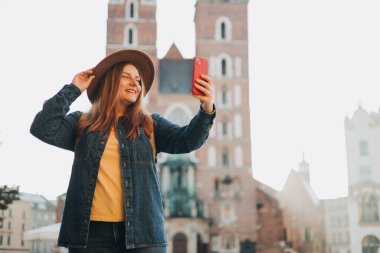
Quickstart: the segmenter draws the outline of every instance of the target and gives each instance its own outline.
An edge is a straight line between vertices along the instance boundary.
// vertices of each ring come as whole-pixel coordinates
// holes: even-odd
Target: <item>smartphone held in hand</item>
[[[195,95],[204,95],[201,91],[196,88],[195,85],[196,79],[202,79],[201,75],[203,74],[208,75],[208,63],[207,59],[197,56],[193,58],[193,68],[192,87],[192,93]]]

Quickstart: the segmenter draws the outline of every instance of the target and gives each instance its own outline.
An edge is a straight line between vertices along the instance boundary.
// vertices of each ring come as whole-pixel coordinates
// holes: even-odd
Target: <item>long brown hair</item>
[[[122,72],[125,66],[129,64],[134,65],[128,62],[124,62],[115,65],[108,70],[103,79],[99,88],[94,102],[89,112],[83,114],[79,120],[78,129],[78,137],[82,136],[86,132],[97,132],[102,134],[106,134],[117,124],[117,95]],[[141,91],[136,102],[130,105],[126,108],[125,113],[122,117],[125,119],[125,125],[127,134],[126,138],[134,139],[139,135],[138,128],[143,127],[147,136],[150,138],[153,131],[153,120],[144,105],[142,100],[145,93],[145,89],[142,81],[140,81]]]

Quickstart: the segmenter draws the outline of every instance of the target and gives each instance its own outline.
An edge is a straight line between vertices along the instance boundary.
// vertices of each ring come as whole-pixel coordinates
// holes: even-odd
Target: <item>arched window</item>
[[[211,146],[210,148],[209,146],[208,153],[208,166],[212,168],[216,167],[216,151],[215,147]]]
[[[240,243],[240,253],[251,253],[255,252],[255,243],[252,241],[248,239],[245,240],[241,242]]]
[[[244,160],[243,155],[243,148],[240,146],[236,146],[235,149],[235,166],[238,168],[242,168],[244,163],[243,158]]]
[[[214,195],[215,197],[219,197],[220,195],[220,181],[217,177],[214,182]]]
[[[180,102],[176,102],[178,103],[172,103],[165,112],[164,116],[170,121],[180,126],[184,126],[188,124],[190,121],[192,117],[192,112],[190,108],[186,105]]]
[[[178,233],[174,236],[173,241],[173,253],[187,253],[187,240],[186,236],[182,233]]]
[[[229,166],[229,157],[228,150],[225,148],[222,153],[222,166],[225,168]]]
[[[233,195],[235,198],[239,198],[240,197],[241,187],[241,183],[239,178],[235,177],[233,180],[232,187]]]
[[[133,1],[131,4],[130,2],[129,9],[129,13],[130,13],[129,17],[133,19],[135,15],[134,10],[135,12],[135,7]]]
[[[222,91],[222,103],[223,105],[227,105],[228,102],[227,89],[225,86],[223,87],[221,93]]]
[[[236,84],[234,88],[234,103],[236,107],[240,106],[242,102],[242,97],[241,86],[238,84]]]
[[[234,248],[235,247],[234,238],[233,234],[226,234],[228,235],[224,235],[224,241],[223,239],[224,243],[223,248],[229,250]]]
[[[208,252],[208,243],[206,243],[204,239],[203,240],[202,235],[198,233],[197,236],[197,247],[196,252],[199,253],[204,253]]]
[[[226,59],[222,59],[221,64],[221,75],[224,77],[228,76],[227,75],[227,66]]]
[[[217,64],[217,74],[222,78],[231,78],[233,75],[233,60],[231,56],[229,54],[225,53],[221,53],[218,57]]]
[[[133,37],[134,33],[133,35],[133,29],[129,28],[131,29],[128,29],[128,44],[131,45],[132,45],[134,40],[133,41],[134,38]]]
[[[220,30],[221,28],[221,39],[224,39],[222,40],[226,39],[226,26],[225,22],[222,22],[221,25]]]
[[[135,0],[127,0],[125,3],[125,15],[127,20],[137,20],[138,18],[138,2]]]
[[[240,138],[242,137],[242,118],[240,114],[235,114],[234,117],[234,131],[235,137]]]
[[[127,47],[133,47],[137,46],[138,42],[138,35],[136,27],[134,24],[129,24],[125,27],[124,32],[124,45]]]
[[[219,41],[230,41],[232,38],[232,23],[228,17],[222,16],[217,19],[215,25],[215,39]]]
[[[379,215],[378,202],[376,197],[374,196],[370,196],[372,197],[367,197],[363,198],[362,203],[361,218],[362,222],[378,222],[379,220]]]
[[[222,134],[225,138],[228,134],[228,123],[227,119],[223,119],[221,123],[222,123]]]
[[[380,240],[375,236],[371,235],[368,235],[362,239],[362,252],[365,253],[377,253],[380,244]]]

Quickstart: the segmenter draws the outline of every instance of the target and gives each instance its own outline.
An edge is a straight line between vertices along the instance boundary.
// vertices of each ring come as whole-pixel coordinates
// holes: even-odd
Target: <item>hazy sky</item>
[[[304,150],[306,160],[310,165],[312,186],[319,198],[331,198],[347,195],[347,181],[344,130],[344,116],[351,117],[360,102],[367,111],[378,111],[380,104],[380,0],[256,0],[249,3],[250,78],[252,157],[253,172],[256,178],[278,190],[282,188],[290,170],[297,169]],[[93,66],[105,56],[106,40],[107,0],[0,0],[0,141],[4,141],[0,148],[0,184],[20,185],[23,192],[38,193],[52,199],[66,191],[73,157],[72,153],[42,143],[29,134],[29,127],[35,115],[42,107],[43,101],[51,97],[65,84],[71,81],[75,73]],[[158,36],[157,40],[158,56],[163,57],[174,40],[185,58],[194,57],[194,0],[157,0]],[[71,110],[87,110],[90,105],[84,93],[72,106]]]

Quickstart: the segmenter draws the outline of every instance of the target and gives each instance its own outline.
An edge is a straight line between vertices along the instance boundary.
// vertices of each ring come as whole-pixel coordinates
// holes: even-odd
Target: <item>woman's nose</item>
[[[136,79],[132,78],[131,77],[131,81],[130,84],[136,86],[138,85],[138,81]]]

